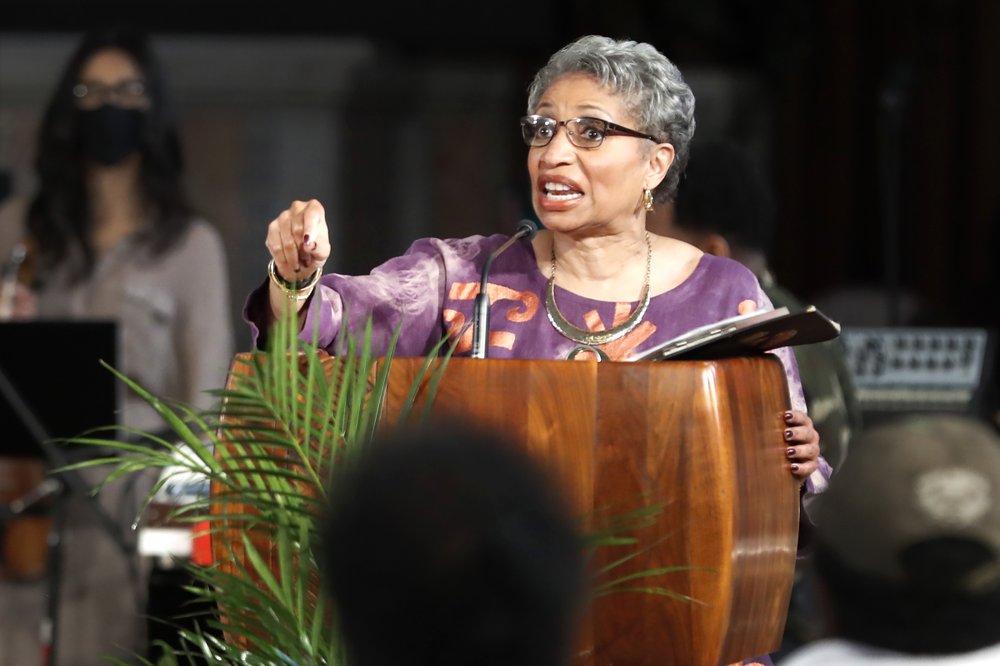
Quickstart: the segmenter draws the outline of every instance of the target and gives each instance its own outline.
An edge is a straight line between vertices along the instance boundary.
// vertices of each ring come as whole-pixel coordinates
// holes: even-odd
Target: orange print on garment
[[[540,302],[538,296],[531,292],[514,290],[504,286],[487,282],[487,296],[491,305],[498,300],[509,300],[519,303],[506,310],[505,319],[513,323],[520,323],[529,321],[537,314]],[[461,334],[454,352],[462,353],[471,351],[473,331],[469,325],[462,333],[462,328],[467,324],[465,314],[453,309],[445,309],[441,315],[448,326],[448,335],[453,338]],[[473,301],[480,291],[478,282],[452,283],[448,296],[450,300],[463,301]],[[505,331],[492,331],[488,333],[487,346],[511,350],[516,340],[516,334]]]
[[[447,332],[447,336],[453,339],[461,334],[455,348],[455,353],[462,353],[471,351],[472,345],[472,331],[471,326],[465,327],[466,319],[464,313],[451,309],[445,309],[442,314],[443,321],[448,325]]]
[[[609,360],[623,360],[631,356],[633,351],[650,337],[656,330],[656,326],[648,321],[643,321],[634,329],[618,340],[616,340],[596,347],[606,354]],[[601,332],[607,329],[596,310],[592,310],[584,315],[584,321],[589,331],[594,332]],[[612,327],[619,325],[628,318],[632,311],[632,306],[628,303],[616,303]],[[576,356],[574,360],[596,360],[596,353],[589,351],[584,351]]]
[[[447,325],[447,336],[453,339],[461,333],[460,337],[455,347],[455,353],[459,354],[471,351],[473,331],[471,326],[466,326],[466,317],[462,312],[451,309],[445,309],[442,314],[442,318]],[[516,339],[516,335],[510,332],[502,331],[492,331],[488,333],[487,345],[511,350]]]
[[[520,303],[508,309],[505,315],[506,320],[514,323],[518,323],[530,321],[538,311],[540,301],[537,295],[528,291],[518,291],[504,286],[491,283],[487,283],[487,294],[490,305],[499,300],[507,300],[516,301]],[[454,283],[451,287],[449,294],[449,300],[474,300],[479,291],[479,283],[472,282],[470,283]]]

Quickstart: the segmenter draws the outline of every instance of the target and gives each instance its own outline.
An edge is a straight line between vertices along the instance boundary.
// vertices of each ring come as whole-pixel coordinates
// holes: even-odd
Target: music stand
[[[74,450],[55,444],[52,439],[72,437],[92,428],[116,425],[120,391],[118,379],[98,362],[102,360],[118,368],[119,348],[117,324],[112,321],[82,321],[41,320],[0,323],[0,422],[5,425],[0,455],[11,457],[43,457],[54,470],[70,464],[67,454]],[[2,509],[15,515],[48,497],[53,496],[52,527],[49,542],[49,583],[48,606],[43,633],[46,640],[46,664],[56,664],[59,609],[61,587],[61,547],[65,522],[65,502],[72,496],[87,505],[94,513],[98,522],[130,562],[136,547],[126,541],[113,518],[106,513],[76,471],[68,470],[52,476],[27,497]]]

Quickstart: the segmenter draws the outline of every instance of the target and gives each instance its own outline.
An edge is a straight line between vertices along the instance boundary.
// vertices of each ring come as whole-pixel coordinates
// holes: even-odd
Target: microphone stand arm
[[[497,256],[506,250],[515,242],[526,237],[532,237],[537,231],[537,226],[531,222],[527,220],[521,222],[516,233],[509,238],[488,256],[481,273],[480,289],[474,300],[473,313],[473,336],[471,357],[481,359],[486,358],[487,352],[487,338],[489,327],[489,298],[487,292],[487,284],[489,271],[493,262]]]

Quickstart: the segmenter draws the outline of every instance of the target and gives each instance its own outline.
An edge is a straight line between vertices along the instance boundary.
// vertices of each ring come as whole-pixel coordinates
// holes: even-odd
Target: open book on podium
[[[630,361],[685,360],[714,359],[766,352],[781,347],[818,343],[836,338],[840,333],[840,325],[826,316],[815,307],[810,305],[798,312],[792,312],[786,307],[763,311],[756,311],[731,317],[694,329],[632,357]]]

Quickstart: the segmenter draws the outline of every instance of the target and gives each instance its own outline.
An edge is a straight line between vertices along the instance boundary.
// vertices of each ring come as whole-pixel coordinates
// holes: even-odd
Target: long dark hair
[[[38,137],[35,161],[39,189],[28,211],[27,230],[38,254],[41,271],[66,259],[71,247],[76,246],[82,251],[82,265],[75,267],[77,277],[87,276],[93,268],[94,254],[89,237],[91,211],[85,184],[85,165],[79,133],[80,117],[72,91],[84,64],[98,51],[111,48],[127,52],[143,73],[150,104],[142,130],[140,181],[141,193],[151,219],[151,228],[146,240],[152,256],[160,255],[177,241],[190,225],[193,211],[181,187],[182,155],[177,128],[177,116],[168,94],[163,70],[144,32],[132,26],[113,26],[94,30],[84,35],[68,62],[46,109]]]

